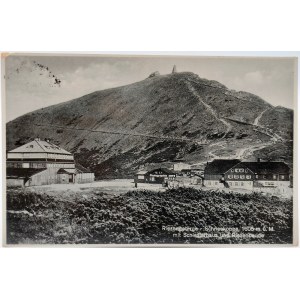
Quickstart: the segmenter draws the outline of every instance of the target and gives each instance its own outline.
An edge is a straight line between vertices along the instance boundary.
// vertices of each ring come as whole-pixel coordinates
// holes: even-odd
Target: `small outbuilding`
[[[161,184],[167,181],[174,180],[176,177],[176,172],[173,171],[166,168],[157,168],[159,169],[155,169],[148,171],[138,171],[135,175],[134,180],[136,184],[139,183],[144,183]]]
[[[48,173],[46,168],[36,168],[38,169],[32,168],[7,168],[6,173],[7,182],[7,186],[12,187],[22,187],[34,185],[40,185],[47,184],[48,182]]]

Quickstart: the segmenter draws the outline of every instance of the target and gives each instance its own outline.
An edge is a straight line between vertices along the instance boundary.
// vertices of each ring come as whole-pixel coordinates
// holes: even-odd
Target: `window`
[[[283,179],[281,180],[285,179],[285,176],[284,175],[280,175],[280,179]]]
[[[238,173],[239,171],[239,169],[235,169],[235,172]]]
[[[245,173],[248,173],[248,169],[245,169]]]
[[[258,179],[258,175],[254,176],[257,178],[255,179]]]
[[[240,170],[241,173],[245,171],[244,170],[243,168],[241,169]]]
[[[235,182],[235,186],[238,186],[239,184],[239,182]]]
[[[228,179],[232,179],[233,177],[233,175],[228,175]]]
[[[138,179],[144,179],[144,175],[138,175]]]
[[[245,179],[245,175],[240,175],[241,180],[242,179]]]
[[[251,175],[246,175],[246,179],[251,179]]]
[[[234,172],[234,169],[231,169],[231,172]]]
[[[239,179],[239,175],[234,175],[234,179]]]
[[[277,175],[273,175],[273,179],[276,180],[277,179]]]
[[[207,185],[211,185],[211,182],[209,181],[208,180]]]
[[[229,185],[232,186],[232,182],[229,182]]]
[[[241,182],[241,186],[244,186],[244,184],[245,183]]]
[[[216,180],[215,185],[218,185],[218,182]]]

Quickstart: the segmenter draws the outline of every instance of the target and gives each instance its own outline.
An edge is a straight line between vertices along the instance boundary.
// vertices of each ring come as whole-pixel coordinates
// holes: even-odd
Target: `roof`
[[[227,159],[216,159],[211,162],[207,164],[204,170],[204,173],[207,174],[223,174],[237,164],[241,162],[240,160],[236,159],[231,159],[225,160]]]
[[[61,168],[56,172],[59,174],[69,174],[86,173],[92,173],[89,169],[85,168],[82,166],[78,164],[75,164],[75,168]]]
[[[148,173],[149,172],[145,170],[141,170],[135,173],[137,175],[144,175]]]
[[[242,165],[246,167],[252,171],[253,172],[259,174],[288,174],[290,171],[290,167],[289,169],[288,165],[283,162],[243,162],[238,165]]]
[[[47,170],[44,168],[7,168],[7,173],[6,177],[11,178],[28,178],[32,176],[45,170]]]
[[[77,173],[75,168],[60,168],[57,172],[57,174],[75,174]]]
[[[154,169],[152,170],[147,172],[147,173],[151,173],[155,171],[161,171],[165,173],[165,174],[174,175],[177,173],[172,170],[170,170],[166,168],[156,168],[158,169]]]
[[[71,155],[73,154],[63,149],[56,145],[49,142],[50,141],[39,140],[41,139],[36,139],[28,143],[10,151],[8,153],[53,153],[60,154]]]
[[[75,163],[75,168],[82,173],[92,173],[90,169],[89,171],[89,169],[84,167],[81,165],[77,163]]]

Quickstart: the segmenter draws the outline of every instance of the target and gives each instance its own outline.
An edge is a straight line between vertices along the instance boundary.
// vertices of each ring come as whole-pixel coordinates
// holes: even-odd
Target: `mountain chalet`
[[[154,169],[150,171],[142,171],[144,170],[139,171],[135,174],[134,179],[135,184],[140,183],[145,183],[162,184],[168,180],[175,180],[176,174],[175,172],[166,168],[157,168],[159,169]]]
[[[262,162],[259,160],[256,162],[243,162],[237,159],[228,160],[224,159],[216,159],[207,164],[204,170],[204,184],[206,187],[219,188],[237,188],[253,190],[267,190],[271,191],[273,189],[280,193],[287,193],[291,186],[290,177],[290,168],[283,162]]]
[[[73,154],[61,148],[47,140],[41,140],[38,138],[7,153],[7,172],[6,176],[7,182],[7,186],[14,187],[21,186],[33,186],[64,183],[86,183],[94,181],[94,173],[80,165],[75,163]]]

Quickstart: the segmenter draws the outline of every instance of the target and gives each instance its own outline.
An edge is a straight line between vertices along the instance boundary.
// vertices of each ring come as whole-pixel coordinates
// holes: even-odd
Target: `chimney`
[[[177,69],[175,64],[173,67],[172,74],[177,73]]]

